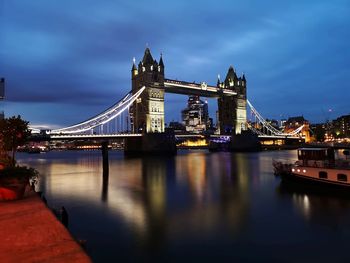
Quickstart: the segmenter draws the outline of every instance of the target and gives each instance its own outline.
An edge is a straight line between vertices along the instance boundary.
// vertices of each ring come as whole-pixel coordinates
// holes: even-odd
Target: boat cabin
[[[303,160],[301,161],[308,160],[312,160],[317,161],[321,160],[326,161],[324,160],[333,161],[335,160],[335,156],[334,149],[330,148],[301,148],[299,149],[298,150],[298,160]]]
[[[334,166],[335,162],[335,153],[333,148],[301,148],[299,149],[298,150],[298,161],[300,165],[306,166],[319,167],[330,166]]]

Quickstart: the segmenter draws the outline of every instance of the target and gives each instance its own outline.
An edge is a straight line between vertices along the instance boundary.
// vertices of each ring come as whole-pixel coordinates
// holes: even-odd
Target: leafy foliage
[[[9,155],[5,153],[1,153],[1,149],[0,151],[0,166],[2,165],[6,167],[9,166],[13,165],[13,163],[15,163]]]
[[[19,178],[30,179],[35,180],[36,179],[38,175],[38,171],[33,168],[24,166],[9,166],[0,171],[0,179],[5,177],[8,178],[8,177],[15,178]]]
[[[25,144],[29,138],[31,134],[28,126],[29,122],[21,119],[21,116],[18,115],[17,117],[15,116],[7,118],[0,120],[0,139],[2,142],[2,146],[4,150],[8,151],[12,151],[12,155],[13,167],[15,163],[14,159],[17,147]]]

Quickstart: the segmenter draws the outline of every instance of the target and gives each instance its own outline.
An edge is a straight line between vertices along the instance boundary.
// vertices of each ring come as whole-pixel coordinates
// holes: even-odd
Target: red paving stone
[[[44,204],[36,193],[29,193],[24,199],[15,201],[6,202],[0,201],[0,262],[15,262],[17,263],[24,262],[91,262],[91,260],[82,249],[67,230],[57,219],[53,213]]]

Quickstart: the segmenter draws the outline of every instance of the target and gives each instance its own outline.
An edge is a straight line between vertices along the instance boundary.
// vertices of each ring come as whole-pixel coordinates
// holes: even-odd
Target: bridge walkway
[[[74,239],[64,226],[61,224],[50,210],[42,201],[36,193],[30,191],[24,199],[15,201],[0,201],[0,231],[1,235],[0,250],[0,262],[63,262],[92,262],[78,243]]]

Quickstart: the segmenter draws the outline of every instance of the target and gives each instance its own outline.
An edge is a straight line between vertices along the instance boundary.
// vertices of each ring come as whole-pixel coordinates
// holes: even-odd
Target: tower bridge
[[[149,48],[146,48],[143,58],[136,67],[135,61],[134,62],[131,69],[132,75],[132,90],[133,94],[139,91],[141,87],[146,87],[145,91],[140,95],[139,99],[134,102],[131,109],[131,119],[132,131],[136,133],[139,132],[143,133],[164,132],[165,125],[164,116],[164,93],[167,92],[181,94],[214,97],[218,98],[218,106],[220,129],[220,134],[240,134],[242,130],[246,130],[246,80],[244,75],[238,77],[232,66],[230,67],[224,82],[218,81],[216,86],[209,85],[205,83],[191,83],[186,81],[165,79],[165,68],[162,55],[159,60],[159,63],[153,58]]]
[[[117,103],[103,112],[87,120],[71,126],[58,129],[51,130],[50,134],[67,134],[82,133],[90,131],[93,133],[95,128],[107,124],[127,111],[127,130],[136,133],[161,133],[165,131],[164,104],[164,96],[165,92],[189,95],[196,95],[217,98],[218,104],[220,134],[239,134],[246,129],[246,80],[244,74],[239,78],[232,67],[229,68],[226,78],[222,83],[219,78],[216,86],[206,84],[205,82],[199,83],[168,79],[165,78],[165,68],[162,56],[160,58],[158,63],[152,56],[150,49],[146,48],[143,58],[136,67],[135,58],[133,62],[131,72],[132,85],[131,90],[126,96]]]
[[[156,149],[162,143],[161,149],[169,148],[169,141],[175,141],[175,136],[164,135],[165,129],[164,93],[172,93],[217,98],[218,112],[218,134],[223,135],[238,135],[249,129],[261,137],[266,136],[281,138],[293,137],[297,138],[301,129],[285,134],[270,125],[257,111],[247,99],[247,82],[244,74],[238,76],[231,65],[223,82],[218,77],[216,86],[203,82],[199,83],[165,78],[165,67],[161,54],[159,62],[153,58],[150,49],[146,48],[142,59],[137,66],[134,58],[131,70],[131,90],[119,101],[101,113],[89,119],[67,127],[52,130],[48,132],[52,139],[67,139],[78,138],[82,139],[103,138],[125,138],[134,149],[146,146],[151,149]],[[266,133],[261,132],[247,122],[247,107],[265,129]],[[109,131],[110,126],[114,127],[109,137],[105,131]]]

